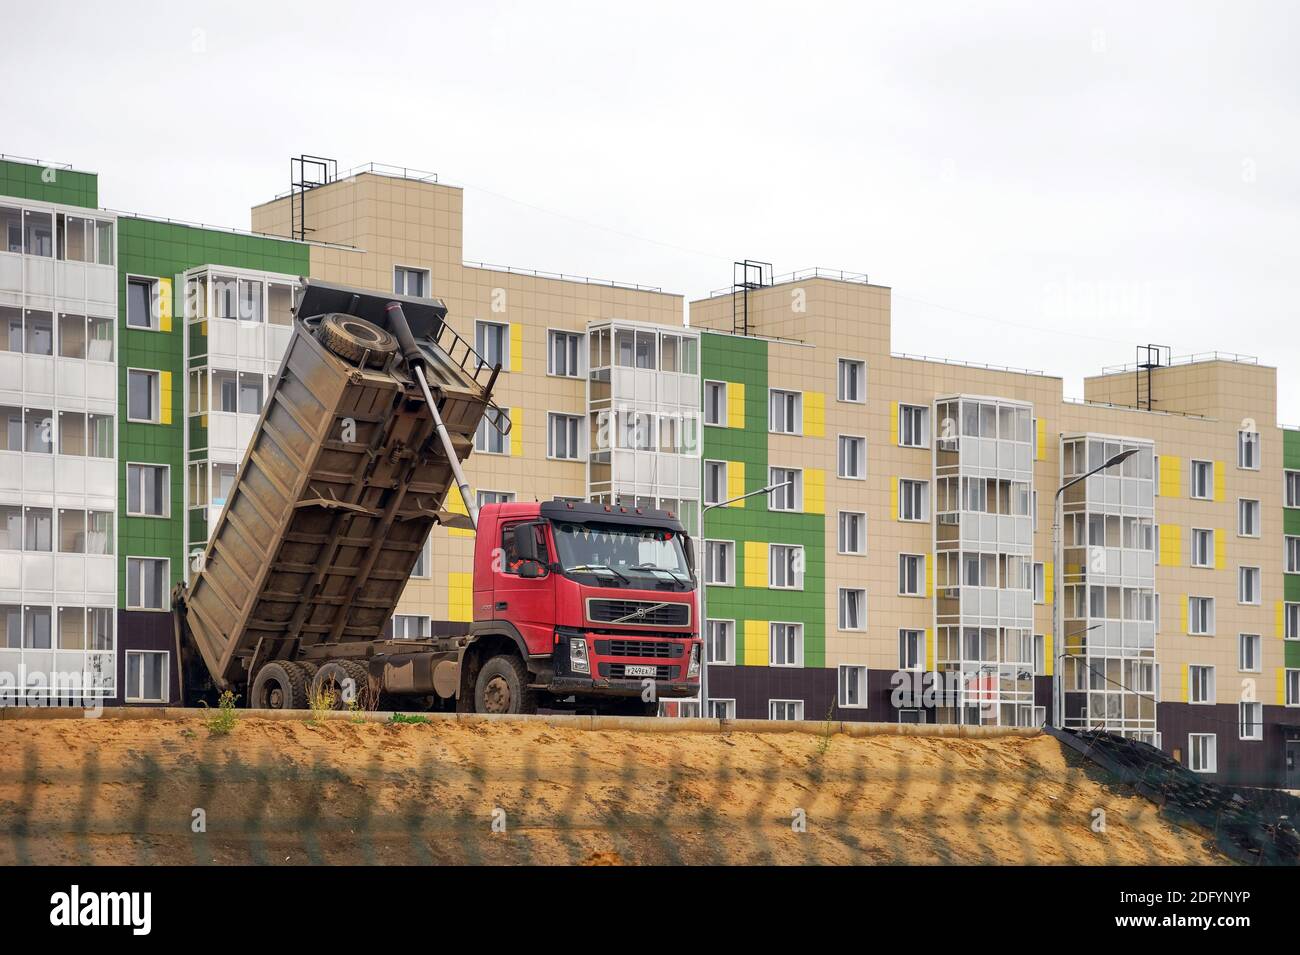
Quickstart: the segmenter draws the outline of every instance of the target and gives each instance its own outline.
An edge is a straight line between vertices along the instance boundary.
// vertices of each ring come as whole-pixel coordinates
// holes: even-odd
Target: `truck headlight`
[[[694,678],[699,676],[700,668],[700,644],[697,643],[693,645],[688,666],[688,678]]]
[[[572,637],[569,642],[570,662],[571,670],[576,673],[590,673],[590,665],[587,653],[586,639],[579,637]]]

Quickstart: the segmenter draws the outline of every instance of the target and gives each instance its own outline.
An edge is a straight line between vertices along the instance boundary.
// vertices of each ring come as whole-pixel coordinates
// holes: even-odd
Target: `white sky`
[[[370,160],[431,170],[466,189],[466,259],[640,282],[696,297],[730,283],[733,259],[771,260],[779,273],[816,265],[863,272],[894,289],[894,350],[1033,368],[1065,376],[1067,395],[1081,395],[1083,375],[1133,359],[1137,342],[1252,354],[1279,368],[1280,420],[1300,424],[1300,272],[1297,268],[1300,60],[1294,53],[1300,9],[1289,4],[1121,3],[585,4],[261,2],[7,5],[0,23],[0,151],[99,171],[104,206],[247,229],[250,206],[288,188],[288,158],[303,151],[338,158],[341,170]]]

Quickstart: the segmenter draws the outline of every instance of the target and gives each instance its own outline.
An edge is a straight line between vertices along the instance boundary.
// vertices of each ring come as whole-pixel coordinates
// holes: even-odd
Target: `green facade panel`
[[[1300,535],[1300,509],[1294,508],[1284,508],[1283,513],[1283,530],[1285,535]]]
[[[742,666],[745,659],[745,619],[804,624],[804,667],[825,667],[826,600],[825,595],[825,517],[819,514],[770,512],[766,494],[745,499],[743,507],[715,508],[704,513],[704,537],[736,541],[735,586],[708,586],[707,611],[709,618],[735,620],[735,662]],[[744,463],[744,492],[754,491],[768,485],[768,343],[761,339],[704,333],[701,340],[701,369],[704,380],[744,384],[744,427],[704,427],[703,459]],[[745,541],[803,546],[805,558],[803,590],[783,590],[745,586],[744,547]],[[769,649],[764,645],[760,655],[766,661]]]
[[[170,331],[152,331],[126,327],[126,283],[128,275],[175,280],[180,273],[199,266],[213,265],[305,276],[309,270],[309,247],[299,243],[137,218],[118,219],[119,305],[119,555],[119,602],[125,608],[126,558],[134,556],[171,558],[171,577],[173,585],[182,579],[187,529],[183,512],[186,426],[183,397],[187,382],[183,337],[185,333],[183,289],[173,288],[173,319]],[[171,508],[169,518],[133,517],[127,514],[126,464],[130,463],[164,464],[171,467]],[[161,424],[127,421],[127,372],[133,368],[163,371],[171,374],[170,424]]]
[[[0,160],[0,195],[94,209],[98,208],[97,174],[10,160]]]
[[[1288,669],[1300,669],[1300,640],[1286,640],[1284,643],[1284,666]]]
[[[1289,469],[1300,470],[1300,430],[1294,429],[1283,429],[1283,436],[1284,468]]]

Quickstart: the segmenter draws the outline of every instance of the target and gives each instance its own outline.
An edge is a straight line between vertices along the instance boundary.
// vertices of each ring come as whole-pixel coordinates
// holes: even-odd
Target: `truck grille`
[[[680,657],[684,651],[684,645],[679,643],[639,640],[610,639],[595,641],[595,653],[599,656],[642,658],[669,658]]]
[[[590,599],[588,603],[588,618],[595,623],[611,623],[645,608],[655,607],[642,615],[624,621],[626,625],[675,626],[687,626],[690,622],[690,605],[686,603],[669,603],[656,607],[656,602],[649,601],[606,599]]]
[[[625,665],[618,663],[599,663],[598,668],[600,677],[616,679],[644,679],[644,677],[626,677],[625,672]],[[654,679],[662,681],[677,679],[680,667],[673,665],[657,665]]]

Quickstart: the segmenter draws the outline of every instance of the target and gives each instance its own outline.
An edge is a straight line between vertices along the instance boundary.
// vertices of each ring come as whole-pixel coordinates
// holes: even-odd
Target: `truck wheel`
[[[289,661],[273,661],[262,666],[254,680],[250,694],[249,707],[257,709],[304,709],[307,705],[307,684],[305,672],[296,663]]]
[[[360,364],[368,355],[370,364],[382,364],[387,357],[398,350],[397,340],[391,333],[364,319],[341,313],[329,313],[320,320],[317,337],[328,350],[354,364]]]
[[[369,675],[364,666],[354,661],[329,661],[319,667],[311,681],[310,690],[312,699],[317,699],[323,694],[330,694],[333,699],[332,709],[340,710],[346,707],[344,692],[349,680],[352,684],[356,699],[361,702],[362,694],[368,689]]]
[[[522,661],[514,655],[501,655],[490,658],[482,666],[477,677],[474,695],[475,713],[524,714],[535,713],[537,708],[537,693],[528,686],[528,673]]]

